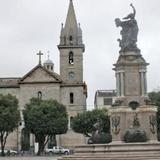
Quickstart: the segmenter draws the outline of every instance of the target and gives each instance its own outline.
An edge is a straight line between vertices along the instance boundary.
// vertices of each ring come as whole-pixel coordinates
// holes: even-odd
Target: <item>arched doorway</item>
[[[21,132],[21,150],[24,151],[28,151],[30,148],[30,132],[25,128],[23,128]]]

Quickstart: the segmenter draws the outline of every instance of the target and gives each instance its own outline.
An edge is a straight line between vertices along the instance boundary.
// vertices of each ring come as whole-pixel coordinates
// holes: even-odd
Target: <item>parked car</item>
[[[5,155],[9,155],[9,151],[5,149],[4,148],[4,153]],[[2,151],[0,148],[0,155]]]
[[[8,150],[10,155],[14,156],[18,154],[18,152],[14,150],[10,149],[11,150]]]
[[[9,156],[9,155],[13,156],[17,155],[18,152],[14,150],[10,149],[4,149],[4,154]],[[0,155],[2,151],[0,148]]]
[[[45,152],[49,154],[63,154],[68,155],[70,152],[70,150],[62,147],[60,146],[55,146],[52,148],[46,148]]]

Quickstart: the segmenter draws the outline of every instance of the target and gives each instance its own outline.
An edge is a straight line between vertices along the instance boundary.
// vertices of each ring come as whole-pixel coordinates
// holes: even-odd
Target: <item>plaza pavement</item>
[[[57,160],[58,157],[50,156],[46,157],[48,156],[43,157],[41,156],[42,157],[35,156],[31,157],[30,155],[30,157],[16,156],[14,157],[0,157],[0,160]]]

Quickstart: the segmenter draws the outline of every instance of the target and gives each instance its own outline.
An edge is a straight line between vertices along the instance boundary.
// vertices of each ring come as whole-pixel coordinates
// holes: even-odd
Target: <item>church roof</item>
[[[52,79],[50,79],[50,83],[51,82],[61,83],[62,82],[62,78],[61,80],[60,75],[56,74],[58,73],[48,71],[46,68],[45,68],[40,64],[36,66],[30,71],[20,79],[20,83],[23,83],[25,80],[26,79],[29,77],[31,77],[31,76],[37,69],[41,69],[41,70],[45,72],[43,73],[47,73],[48,76],[52,77]],[[44,82],[43,78],[42,80],[41,78],[40,76],[38,81],[35,82]]]
[[[96,93],[96,97],[111,97],[116,96],[116,91],[114,90],[97,90]]]
[[[0,88],[19,88],[19,83],[18,83],[20,78],[0,78]]]
[[[26,78],[31,77],[32,73],[36,71],[38,69],[39,69],[45,73],[45,75],[40,75],[43,77],[38,77],[35,82],[33,78],[33,83],[61,83],[62,81],[61,76],[54,72],[51,72],[46,69],[41,65],[38,65],[35,67],[29,72],[24,76],[22,78],[18,77],[13,78],[11,77],[4,78],[0,78],[0,88],[19,88],[21,83],[28,83],[24,81],[26,80],[24,79],[28,79]],[[46,80],[45,81],[44,77],[47,77],[48,79]],[[27,82],[30,83],[32,83],[32,81]],[[48,77],[47,76],[48,74]]]

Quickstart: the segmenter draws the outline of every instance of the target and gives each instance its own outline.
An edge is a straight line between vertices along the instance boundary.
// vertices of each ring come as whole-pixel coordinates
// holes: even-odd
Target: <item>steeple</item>
[[[84,49],[84,46],[82,40],[82,31],[80,27],[80,24],[77,23],[76,15],[75,12],[73,2],[74,1],[70,0],[69,5],[69,7],[66,20],[65,25],[62,24],[60,39],[60,43],[59,47],[65,46],[76,47],[74,46],[79,47]]]
[[[67,15],[65,25],[62,24],[61,28],[60,43],[58,46],[58,48],[60,52],[60,75],[63,81],[63,82],[71,84],[83,84],[83,52],[85,51],[85,47],[82,41],[82,31],[80,27],[80,24],[77,23],[76,16],[74,8],[73,1],[71,0],[69,0],[69,6]]]
[[[65,30],[68,30],[69,31],[71,27],[75,29],[78,28],[77,23],[75,12],[72,0],[70,0],[70,2],[67,16],[65,26]]]

